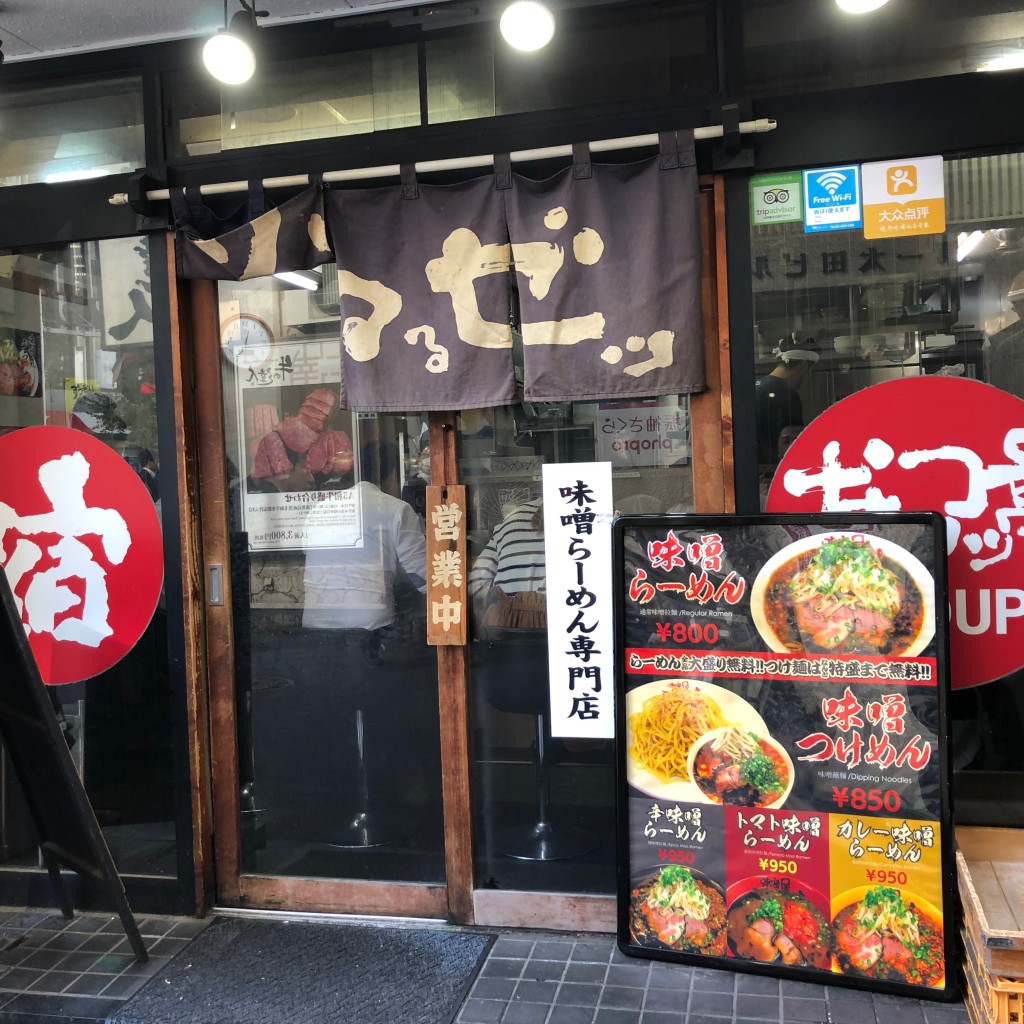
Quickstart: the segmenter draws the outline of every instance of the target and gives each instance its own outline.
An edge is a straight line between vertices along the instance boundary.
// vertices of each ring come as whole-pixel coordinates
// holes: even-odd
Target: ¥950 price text
[[[694,855],[692,851],[685,850],[667,849],[659,849],[660,860],[671,863],[692,865],[694,861]]]

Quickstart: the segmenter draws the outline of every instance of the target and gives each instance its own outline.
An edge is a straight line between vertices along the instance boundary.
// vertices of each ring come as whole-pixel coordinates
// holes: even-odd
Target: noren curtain
[[[513,359],[513,320],[520,325],[523,347],[522,398],[535,401],[593,400],[692,393],[705,387],[700,300],[701,257],[693,133],[663,133],[659,156],[623,164],[593,163],[586,145],[575,146],[573,165],[540,182],[513,172],[506,157],[496,156],[494,173],[449,187],[420,184],[411,167],[402,167],[401,183],[378,188],[332,189],[317,183],[275,210],[259,211],[259,193],[251,188],[248,206],[223,233],[207,238],[220,224],[194,195],[173,195],[181,276],[240,280],[286,270],[311,269],[333,258],[338,267],[341,403],[355,411],[465,409],[512,403],[519,395]]]

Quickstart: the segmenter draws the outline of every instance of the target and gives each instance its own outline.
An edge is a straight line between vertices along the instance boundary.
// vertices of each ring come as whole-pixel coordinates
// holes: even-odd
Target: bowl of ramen
[[[849,890],[832,900],[833,953],[837,968],[845,975],[937,988],[944,986],[944,957],[942,915],[932,904],[904,890],[885,886],[872,886]]]
[[[764,886],[762,878],[750,881],[763,883],[749,889],[732,901],[727,912],[726,927],[729,950],[738,958],[790,967],[810,967],[826,971],[831,968],[832,935],[827,914],[822,910],[829,905],[822,895],[810,887],[794,885],[788,892]]]
[[[675,678],[651,681],[626,692],[625,699],[627,730],[627,755],[626,774],[628,783],[643,792],[661,799],[693,801],[700,799],[700,791],[691,778],[688,760],[691,749],[698,739],[721,727],[735,724],[765,736],[768,730],[762,718],[747,701],[726,688],[701,681]]]
[[[777,652],[911,657],[923,651],[934,635],[934,579],[917,557],[885,538],[857,533],[826,533],[804,538],[780,550],[765,563],[751,587],[751,616],[761,636],[770,649]]]
[[[688,758],[688,766],[690,777],[699,790],[702,799],[712,803],[757,808],[777,808],[783,805],[792,788],[794,780],[794,766],[789,754],[775,739],[764,733],[730,724],[712,731],[693,743]]]
[[[726,906],[722,888],[700,871],[671,863],[652,875],[640,877],[632,886],[629,913],[630,934],[637,943],[646,947],[665,948],[680,952],[720,956],[726,952]]]

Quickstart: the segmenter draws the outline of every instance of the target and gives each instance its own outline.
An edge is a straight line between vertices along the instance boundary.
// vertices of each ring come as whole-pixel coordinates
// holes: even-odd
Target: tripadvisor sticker
[[[783,173],[753,177],[750,182],[751,225],[803,221],[803,211],[801,191],[801,176],[799,172]]]

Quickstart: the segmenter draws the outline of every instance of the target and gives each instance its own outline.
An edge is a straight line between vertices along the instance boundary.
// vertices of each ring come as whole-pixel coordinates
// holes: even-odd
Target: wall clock
[[[239,313],[228,317],[221,326],[221,344],[225,357],[239,368],[255,367],[263,364],[269,357],[274,338],[272,330],[262,318],[250,313]]]

